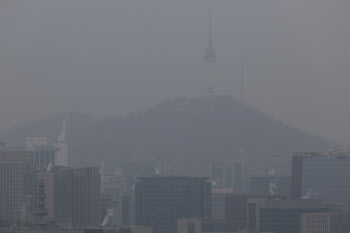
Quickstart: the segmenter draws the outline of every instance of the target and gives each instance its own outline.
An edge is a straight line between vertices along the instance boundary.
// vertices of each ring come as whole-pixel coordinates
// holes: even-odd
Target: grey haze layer
[[[23,143],[26,136],[49,136],[51,140],[55,140],[60,131],[62,121],[67,117],[67,141],[69,145],[70,164],[77,167],[97,165],[105,160],[106,170],[115,170],[122,161],[160,161],[165,164],[170,174],[187,175],[209,175],[211,161],[228,161],[243,160],[247,162],[249,170],[254,173],[262,169],[269,169],[274,168],[282,174],[290,174],[291,156],[294,152],[305,151],[328,151],[336,148],[336,144],[293,128],[264,114],[255,108],[245,105],[229,96],[209,96],[201,98],[182,98],[166,101],[145,111],[132,114],[126,117],[119,117],[104,119],[97,119],[90,116],[78,114],[66,114],[11,129],[0,138],[12,144]]]
[[[213,11],[213,33],[214,45],[217,52],[217,62],[210,66],[202,61],[207,44],[208,26],[208,0],[175,0],[171,1],[155,0],[73,0],[1,0],[0,8],[0,129],[56,115],[62,112],[81,112],[101,116],[110,116],[144,109],[167,98],[183,96],[201,96],[213,82],[218,93],[230,93],[237,97],[239,92],[240,56],[244,57],[246,72],[246,97],[250,103],[267,113],[292,125],[350,146],[349,79],[350,49],[349,42],[350,2],[346,0],[331,1],[327,0],[211,0]]]

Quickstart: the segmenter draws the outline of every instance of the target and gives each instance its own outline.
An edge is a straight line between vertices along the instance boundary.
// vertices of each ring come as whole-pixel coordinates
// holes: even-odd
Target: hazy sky
[[[238,98],[240,82],[240,56],[244,57],[246,72],[246,98],[250,104],[277,118],[306,131],[350,145],[350,82],[349,78],[350,68],[350,1],[343,0],[212,0],[214,43],[217,53],[217,64],[207,65],[202,60],[207,45],[208,23],[208,0],[10,0],[0,0],[0,129],[65,112],[91,113],[97,116],[110,116],[144,109],[165,99],[180,96],[200,96],[205,94],[208,86],[213,82],[217,93],[230,93]]]

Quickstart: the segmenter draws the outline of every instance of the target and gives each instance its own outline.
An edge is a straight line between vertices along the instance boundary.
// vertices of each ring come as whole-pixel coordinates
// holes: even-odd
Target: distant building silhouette
[[[45,186],[46,197],[45,206],[47,209],[49,218],[54,219],[57,225],[62,226],[83,227],[101,225],[100,208],[100,175],[97,167],[81,168],[75,169],[64,167],[53,167],[52,171],[45,171],[45,170],[37,172],[34,180],[42,182]],[[33,192],[38,194],[38,189]],[[38,188],[38,184],[34,186]],[[39,205],[35,202],[35,206]]]
[[[26,140],[26,144],[23,146],[9,146],[7,145],[0,148],[0,151],[4,153],[8,152],[17,153],[24,154],[22,153],[27,153],[31,154],[32,159],[37,170],[45,169],[49,166],[54,166],[55,164],[55,157],[57,150],[51,146],[50,147],[47,143],[47,138],[45,137],[27,137]]]
[[[350,188],[350,155],[342,153],[332,153],[328,154],[316,153],[299,153],[294,155],[292,161],[292,188],[291,193],[293,199],[322,199],[327,204],[332,206],[332,208],[349,210]]]
[[[140,178],[135,187],[135,217],[136,225],[143,226],[152,226],[154,233],[172,233],[177,231],[177,220],[181,218],[206,217],[211,216],[211,185],[207,180],[209,178],[185,177],[154,177],[150,178]]]
[[[319,200],[288,200],[283,197],[274,196],[276,197],[253,196],[238,194],[233,194],[226,197],[226,210],[225,223],[227,232],[263,232],[286,233],[330,233],[330,210]]]
[[[246,179],[246,163],[242,161],[228,162],[223,162],[213,161],[211,169],[212,169],[211,173],[212,173],[211,177],[213,184],[214,188],[229,188],[233,189],[233,193],[234,192],[242,193],[245,192],[246,186],[245,188],[247,182]]]
[[[9,213],[19,213],[22,209],[24,203],[25,195],[25,174],[34,170],[35,169],[33,159],[32,153],[25,151],[0,151],[0,214]]]
[[[225,220],[226,230],[229,232],[233,232],[241,230],[246,229],[247,225],[247,209],[248,195],[238,194],[234,194],[226,197],[225,206]]]
[[[266,200],[261,204],[260,213],[260,231],[263,232],[286,233],[330,233],[330,213],[328,208],[323,205],[322,201],[316,200]]]
[[[68,145],[66,141],[66,134],[67,120],[65,119],[63,120],[61,132],[57,139],[57,142],[52,145],[56,148],[55,165],[60,166],[68,166]]]
[[[225,216],[225,201],[227,196],[232,194],[233,192],[233,190],[229,188],[216,188],[212,189],[212,217],[215,218],[224,218]]]

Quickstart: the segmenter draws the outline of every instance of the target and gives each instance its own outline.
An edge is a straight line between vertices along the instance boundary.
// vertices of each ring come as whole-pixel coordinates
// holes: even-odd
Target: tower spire
[[[240,77],[241,75],[240,91],[240,99],[243,103],[245,99],[244,98],[244,90],[245,92],[244,85],[244,64],[242,56],[240,58],[240,65],[241,73]]]
[[[207,63],[212,63],[216,61],[216,52],[213,46],[212,23],[212,10],[210,4],[209,7],[209,24],[208,41],[208,47],[205,52],[205,56],[204,58]]]
[[[212,10],[210,5],[209,8],[209,26],[208,41],[208,46],[209,48],[213,48],[212,30]]]

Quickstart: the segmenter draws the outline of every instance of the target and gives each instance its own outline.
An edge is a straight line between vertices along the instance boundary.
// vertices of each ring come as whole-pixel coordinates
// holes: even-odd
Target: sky
[[[245,98],[247,102],[279,120],[310,133],[350,146],[350,94],[348,90],[350,69],[350,13],[350,2],[346,0],[185,0],[41,0],[1,0],[0,8],[0,132],[10,127],[67,112],[76,112],[92,114],[98,117],[108,117],[143,110],[164,100],[179,97],[198,97],[206,95],[208,86],[213,85],[216,94],[230,94],[239,99],[240,93],[240,59],[242,58],[245,70]],[[206,64],[203,58],[208,42],[208,10],[210,4],[213,14],[213,37],[218,61],[214,64]]]

